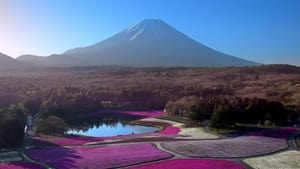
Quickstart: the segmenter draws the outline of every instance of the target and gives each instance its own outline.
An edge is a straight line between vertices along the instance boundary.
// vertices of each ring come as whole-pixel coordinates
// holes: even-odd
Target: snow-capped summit
[[[171,27],[161,20],[157,19],[145,19],[141,21],[140,21],[126,29],[126,32],[131,32],[144,30],[145,29],[151,31],[155,33],[161,33],[166,30],[163,29],[170,28],[172,28]]]
[[[147,36],[151,36],[152,38],[156,36],[170,36],[174,35],[174,31],[176,31],[170,26],[161,20],[157,19],[145,19],[131,26],[125,30],[118,34],[120,35],[131,36],[130,40],[133,40],[142,35]]]
[[[257,63],[235,57],[216,51],[201,44],[178,31],[163,21],[158,19],[145,19],[127,28],[108,39],[87,47],[71,49],[63,54],[65,58],[69,57],[75,59],[79,59],[90,65],[110,65],[133,66],[141,67],[146,66],[202,66],[206,67],[215,66],[234,66],[257,65]]]

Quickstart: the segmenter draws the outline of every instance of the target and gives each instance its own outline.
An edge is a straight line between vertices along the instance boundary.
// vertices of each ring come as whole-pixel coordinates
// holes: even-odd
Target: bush
[[[60,118],[55,116],[48,116],[46,120],[44,119],[39,119],[36,121],[37,129],[38,132],[46,134],[64,134],[67,128],[67,126],[63,119]]]
[[[267,126],[272,126],[273,122],[272,124],[272,121],[268,120],[265,120],[264,125]]]

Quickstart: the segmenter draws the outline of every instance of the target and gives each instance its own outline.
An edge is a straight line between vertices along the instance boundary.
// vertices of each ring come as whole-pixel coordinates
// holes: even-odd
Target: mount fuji
[[[229,55],[214,50],[194,40],[180,32],[161,20],[155,19],[145,19],[124,30],[110,38],[90,46],[72,49],[60,55],[56,55],[56,63],[52,63],[50,58],[54,56],[48,56],[48,58],[35,57],[31,56],[30,57],[26,56],[19,57],[20,60],[37,64],[42,62],[45,65],[58,65],[57,63],[61,61],[60,65],[72,65],[76,66],[97,65],[117,65],[124,66],[147,67],[155,67],[162,66],[171,67],[176,66],[199,67],[213,67],[236,66],[248,66],[259,65],[257,63]],[[40,60],[47,60],[47,62]]]

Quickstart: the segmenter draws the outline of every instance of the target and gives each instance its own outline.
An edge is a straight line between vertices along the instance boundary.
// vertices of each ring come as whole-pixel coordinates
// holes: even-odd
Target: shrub
[[[66,130],[67,126],[63,119],[60,118],[55,116],[48,116],[46,120],[44,119],[39,119],[36,121],[37,129],[38,132],[48,134],[64,134],[64,133]]]
[[[272,126],[273,122],[272,124],[272,121],[268,120],[265,120],[264,125],[267,126]]]

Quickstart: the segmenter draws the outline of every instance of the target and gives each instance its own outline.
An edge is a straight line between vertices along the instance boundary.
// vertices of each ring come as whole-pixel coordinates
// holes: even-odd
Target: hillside
[[[1,71],[0,73],[6,71],[13,71],[27,69],[32,67],[33,66],[27,63],[25,63],[21,61],[19,61],[10,57],[9,56],[2,53],[0,53],[0,71]]]

